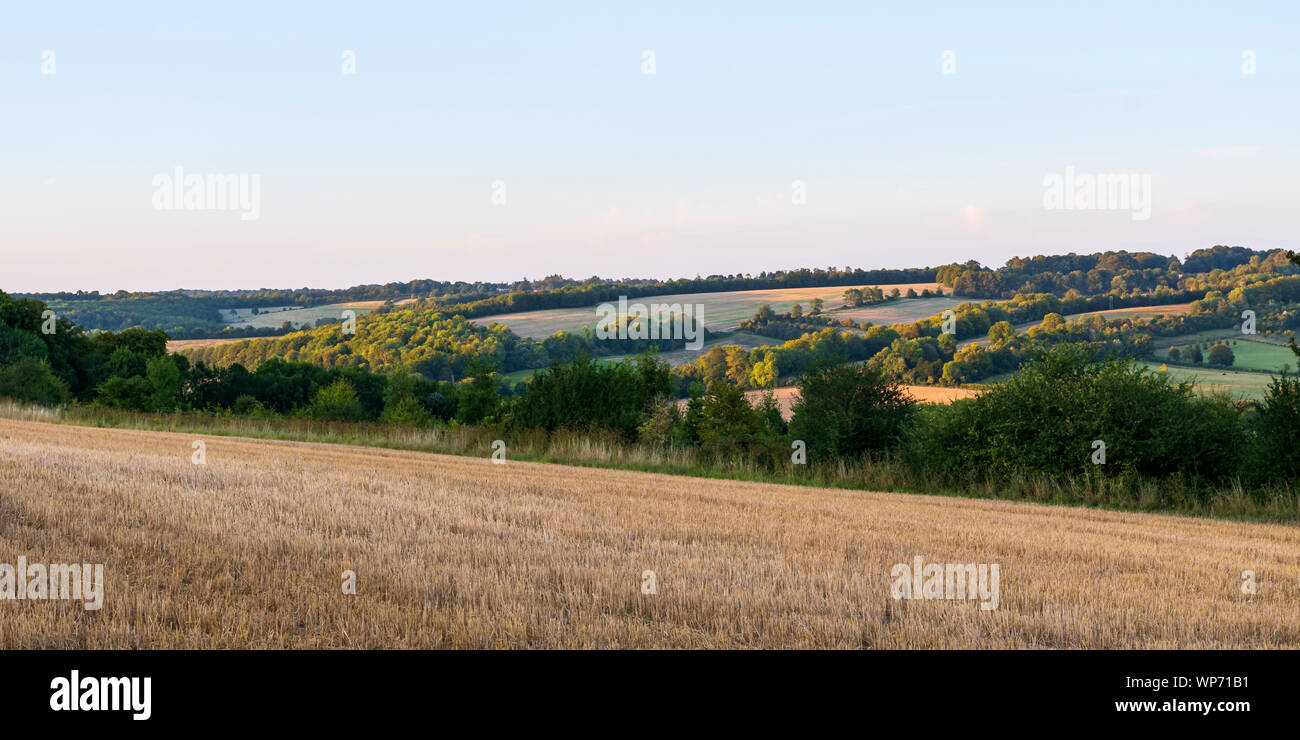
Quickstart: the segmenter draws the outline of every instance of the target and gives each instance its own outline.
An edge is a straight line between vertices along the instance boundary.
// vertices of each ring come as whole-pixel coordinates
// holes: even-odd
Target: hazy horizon
[[[525,280],[537,283],[550,275],[558,274],[562,278],[581,282],[590,278],[613,281],[634,280],[656,280],[669,281],[683,279],[702,279],[714,275],[732,275],[757,277],[764,272],[791,272],[802,269],[830,269],[832,265],[819,265],[809,264],[734,272],[669,275],[570,275],[559,273],[544,275],[531,275],[502,279],[449,279],[436,276],[419,276],[335,285],[251,285],[204,287],[186,285],[171,287],[133,290],[129,289],[66,289],[42,291],[0,288],[9,294],[44,294],[83,291],[88,293],[97,291],[104,295],[123,290],[130,292],[149,293],[185,291],[295,290],[305,289],[340,290],[362,286],[408,283],[419,280],[430,280],[446,282],[487,283],[513,283]],[[835,265],[836,270],[847,267],[866,270],[883,269],[935,269],[950,262],[928,265],[902,265],[895,267],[868,265]],[[1005,260],[995,263],[983,263],[984,267],[995,269],[1004,266]],[[1180,253],[1167,255],[1182,260],[1195,249]],[[1208,248],[1214,246],[1252,247],[1245,245],[1208,245],[1197,249]],[[1056,256],[1070,253],[1042,252],[1037,254]],[[1028,258],[1036,255],[1019,254],[1010,257]],[[1094,252],[1074,252],[1078,254],[1090,254]],[[1100,252],[1117,250],[1095,250]]]

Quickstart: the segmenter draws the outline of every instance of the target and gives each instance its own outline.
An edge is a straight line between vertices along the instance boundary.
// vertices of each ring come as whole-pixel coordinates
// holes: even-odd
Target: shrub
[[[1181,475],[1188,479],[1222,479],[1237,473],[1247,441],[1239,413],[1227,399],[1194,397],[1190,383],[1172,384],[1166,374],[1148,372],[1124,358],[1102,358],[1081,347],[1065,345],[1040,354],[1011,380],[973,399],[962,400],[931,416],[919,427],[910,454],[916,464],[926,466],[951,479],[967,480],[987,475],[998,480],[1025,473],[1069,477],[1086,473],[1113,476],[1129,473],[1150,476]],[[1099,439],[1106,445],[1106,465],[1092,464],[1093,443]]]
[[[318,390],[306,410],[307,417],[319,420],[340,421],[358,421],[364,418],[364,412],[356,392],[346,380],[340,379]]]
[[[415,380],[405,367],[398,367],[386,376],[384,396],[384,406],[380,416],[380,421],[417,426],[426,426],[432,424],[433,416],[415,396]]]
[[[636,361],[613,364],[599,362],[584,354],[569,363],[536,373],[512,408],[511,421],[518,426],[551,430],[563,428],[580,429],[609,429],[617,431],[627,440],[634,439],[652,403],[672,391],[671,371],[665,363],[650,354],[641,355]]]
[[[47,406],[57,406],[67,402],[69,395],[67,387],[53,372],[48,362],[31,357],[25,357],[12,364],[0,368],[0,396]]]
[[[237,397],[231,407],[233,412],[240,415],[257,416],[265,414],[266,410],[263,404],[257,399],[250,395],[245,394]]]
[[[752,460],[770,469],[776,465],[782,453],[781,440],[770,431],[763,414],[752,406],[742,390],[724,382],[716,382],[710,385],[708,392],[699,400],[697,425],[700,450],[706,457],[720,461]]]
[[[1227,344],[1219,343],[1210,347],[1208,354],[1208,360],[1209,364],[1224,367],[1229,367],[1234,364],[1235,358],[1233,351]]]
[[[1251,480],[1300,480],[1300,377],[1284,371],[1281,376],[1273,380],[1264,399],[1256,404],[1257,411],[1252,424],[1251,452],[1246,477]]]
[[[95,403],[106,407],[133,410],[148,410],[151,406],[151,388],[147,380],[141,376],[122,377],[115,376],[108,379],[97,388]]]
[[[668,446],[676,441],[679,428],[682,422],[682,414],[676,403],[670,400],[664,400],[652,406],[647,416],[638,429],[637,436],[638,440],[644,443],[660,447]]]
[[[915,413],[915,405],[896,382],[886,377],[878,367],[862,364],[818,365],[806,372],[799,384],[800,398],[791,406],[794,413],[790,428],[790,437],[805,441],[811,460],[828,460],[838,457],[855,457],[867,453],[884,451],[897,445]]]

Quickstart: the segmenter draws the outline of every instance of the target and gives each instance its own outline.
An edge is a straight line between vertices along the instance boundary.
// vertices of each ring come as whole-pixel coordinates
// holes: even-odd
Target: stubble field
[[[369,448],[206,436],[206,466],[191,462],[193,435],[93,428],[0,419],[0,561],[104,563],[105,605],[96,613],[68,601],[0,601],[0,648],[727,648],[731,647],[868,648],[1242,648],[1300,646],[1300,528],[919,495],[859,492],[515,462]],[[889,596],[890,568],[920,555],[929,563],[1000,564],[1000,604],[983,612],[976,601],[896,601]],[[342,594],[343,571],[356,572],[356,594]],[[1246,569],[1258,579],[1254,596],[1239,588]],[[656,574],[657,594],[641,592],[646,570]]]
[[[911,283],[895,285],[815,287],[647,296],[629,299],[629,304],[702,304],[705,327],[712,331],[728,330],[754,315],[761,304],[768,304],[777,313],[787,312],[796,304],[800,304],[805,311],[809,310],[812,298],[820,298],[825,302],[824,309],[829,312],[844,307],[843,293],[851,287],[879,287],[887,291],[897,288],[904,293],[909,289],[919,291],[942,289],[939,283]],[[483,327],[493,323],[503,324],[519,335],[541,340],[561,330],[577,333],[585,325],[594,325],[598,319],[595,306],[572,309],[549,309],[478,317],[472,320]],[[874,308],[848,309],[844,312],[832,314],[836,318],[846,317],[878,323],[888,323],[930,316],[963,301],[950,299],[909,299],[883,304]]]

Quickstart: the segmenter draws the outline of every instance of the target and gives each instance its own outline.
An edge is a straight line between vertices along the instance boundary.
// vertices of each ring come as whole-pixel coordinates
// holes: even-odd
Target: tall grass
[[[475,457],[490,457],[495,440],[505,441],[507,459],[632,470],[677,475],[862,490],[934,494],[1147,512],[1163,512],[1231,519],[1300,523],[1300,483],[1292,481],[1248,490],[1238,480],[1210,490],[1175,477],[1160,479],[1085,475],[1072,478],[1056,478],[1044,475],[1015,475],[999,479],[977,473],[955,483],[923,465],[908,464],[894,456],[803,465],[789,464],[775,471],[747,458],[708,459],[693,447],[673,446],[663,447],[625,443],[614,433],[562,430],[550,433],[540,430],[509,431],[493,427],[450,425],[423,428],[373,422],[339,422],[273,415],[244,416],[227,413],[180,412],[153,414],[89,406],[52,409],[0,399],[0,418],[90,426],[366,446]]]

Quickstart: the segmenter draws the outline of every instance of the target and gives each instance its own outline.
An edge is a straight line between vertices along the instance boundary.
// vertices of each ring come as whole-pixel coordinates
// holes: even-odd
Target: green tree
[[[1273,380],[1264,399],[1256,404],[1257,415],[1253,422],[1253,435],[1251,449],[1251,463],[1247,468],[1247,477],[1255,481],[1272,480],[1300,480],[1300,377],[1284,371],[1281,375]]]
[[[790,427],[790,437],[804,440],[811,459],[828,460],[884,451],[898,444],[915,413],[915,405],[896,382],[884,376],[878,368],[864,363],[835,365],[822,363],[809,369],[799,382],[799,397],[792,406],[793,418]]]
[[[1155,477],[1181,475],[1188,480],[1221,480],[1238,472],[1247,441],[1238,411],[1229,400],[1195,395],[1190,383],[1173,384],[1166,373],[1150,372],[1126,358],[1104,356],[1079,345],[1060,345],[1040,354],[1011,379],[971,399],[927,411],[908,452],[914,464],[958,481],[1040,474],[1069,477],[1085,474],[1117,476],[1126,472]],[[1099,440],[1106,446],[1106,464],[1093,464],[1091,457]]]
[[[146,378],[139,375],[124,377],[114,375],[100,385],[96,392],[95,403],[106,407],[141,411],[150,409],[152,388]]]
[[[988,338],[993,345],[999,345],[1015,337],[1016,333],[1013,325],[1006,321],[1000,321],[993,324],[988,331]]]
[[[53,372],[47,361],[30,357],[24,357],[16,362],[0,368],[0,396],[47,406],[57,406],[67,402],[69,395],[67,387]]]
[[[1208,359],[1209,364],[1224,367],[1229,367],[1234,364],[1235,358],[1233,351],[1226,343],[1218,343],[1209,348]]]
[[[151,411],[171,411],[177,407],[180,388],[181,371],[171,356],[164,355],[148,359],[146,366],[146,377],[149,387],[149,405]]]
[[[469,366],[471,381],[458,383],[455,387],[457,408],[455,416],[456,421],[463,424],[476,424],[488,421],[496,421],[502,411],[503,405],[499,376],[492,366],[476,361]]]
[[[702,399],[697,424],[701,452],[710,458],[720,460],[752,459],[766,447],[770,447],[774,441],[768,432],[764,421],[751,405],[743,391],[725,382],[713,383]]]
[[[314,396],[306,411],[307,415],[313,419],[333,421],[360,421],[364,416],[364,412],[355,389],[345,380],[341,378],[319,389]]]
[[[399,366],[386,376],[383,411],[380,418],[383,422],[419,426],[426,426],[432,423],[432,415],[415,396],[414,379],[405,366]]]
[[[668,395],[672,389],[671,369],[652,353],[645,353],[635,360],[615,364],[600,362],[584,354],[571,362],[536,373],[512,406],[510,420],[512,424],[528,428],[614,429],[628,440],[634,439],[652,405]]]

